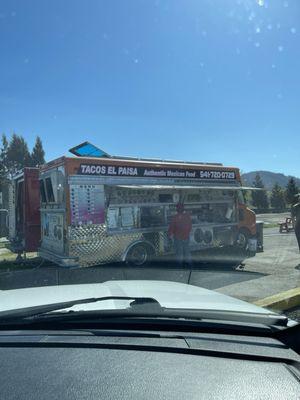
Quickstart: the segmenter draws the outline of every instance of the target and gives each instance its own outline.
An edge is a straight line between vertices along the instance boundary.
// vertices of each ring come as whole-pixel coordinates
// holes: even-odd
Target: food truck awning
[[[152,190],[173,189],[200,189],[227,190],[262,190],[259,188],[252,187],[238,186],[230,186],[226,185],[214,186],[208,185],[204,186],[204,185],[200,186],[194,185],[193,186],[189,185],[106,185],[121,188],[131,189],[138,190],[136,189],[145,190],[151,189]]]

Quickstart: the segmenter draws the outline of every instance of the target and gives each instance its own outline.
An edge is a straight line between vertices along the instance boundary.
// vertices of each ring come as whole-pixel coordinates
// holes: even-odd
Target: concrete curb
[[[293,289],[283,292],[277,294],[254,302],[255,305],[266,308],[270,308],[279,311],[277,310],[283,311],[291,309],[300,306],[300,287]]]

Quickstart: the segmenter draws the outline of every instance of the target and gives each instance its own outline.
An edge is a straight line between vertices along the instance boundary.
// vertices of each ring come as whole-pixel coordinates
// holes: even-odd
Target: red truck
[[[25,252],[32,252],[37,250],[40,240],[40,200],[39,177],[39,168],[26,167],[21,172],[14,175],[9,186],[9,239],[11,244],[10,247],[12,251],[20,253]]]

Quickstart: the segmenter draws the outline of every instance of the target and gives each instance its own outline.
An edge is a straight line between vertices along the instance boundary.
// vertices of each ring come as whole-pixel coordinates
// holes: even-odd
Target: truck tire
[[[139,243],[130,248],[130,249],[127,254],[126,259],[126,264],[130,266],[141,267],[139,266],[144,266],[150,261],[151,257],[153,254],[153,252],[149,245],[143,243]]]
[[[238,233],[237,235],[236,246],[238,248],[241,250],[242,250],[246,251],[248,246],[248,240],[251,235],[250,232],[246,229],[241,229]]]

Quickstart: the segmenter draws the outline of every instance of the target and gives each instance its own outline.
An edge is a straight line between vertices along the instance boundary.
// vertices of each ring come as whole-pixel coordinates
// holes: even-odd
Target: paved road
[[[152,266],[145,268],[131,268],[121,265],[117,266],[108,266],[96,267],[85,269],[77,269],[71,270],[55,268],[42,268],[35,270],[19,271],[4,273],[0,274],[0,289],[4,290],[38,286],[103,282],[109,280],[140,280],[144,279],[149,280],[166,280],[191,284],[210,289],[216,289],[231,284],[261,278],[263,274],[256,272],[251,272],[235,271],[228,267],[223,267],[216,265],[204,265],[194,266],[192,270],[185,268],[172,268],[165,266]]]
[[[264,274],[261,278],[255,281],[249,281],[240,283],[239,285],[233,284],[220,288],[220,292],[251,302],[300,286],[300,256],[295,236],[293,232],[280,234],[276,228],[265,229],[264,240],[264,253],[258,253],[253,259],[248,259],[245,263],[245,272],[254,272]]]
[[[36,286],[64,284],[89,283],[101,282],[113,279],[141,279],[166,280],[187,283],[221,292],[237,298],[251,302],[300,286],[300,257],[294,233],[280,234],[277,228],[267,228],[264,235],[264,252],[258,254],[253,258],[246,260],[244,269],[235,271],[219,262],[211,264],[201,264],[194,266],[192,271],[182,268],[175,268],[167,265],[161,266],[155,265],[145,268],[128,268],[123,265],[95,267],[86,269],[67,270],[54,267],[42,268],[17,272],[0,273],[0,289],[4,290]]]
[[[280,222],[285,220],[285,218],[290,217],[290,213],[280,213],[276,214],[270,213],[266,213],[268,214],[258,214],[256,215],[257,221],[263,221],[266,225],[269,224],[276,224]]]

